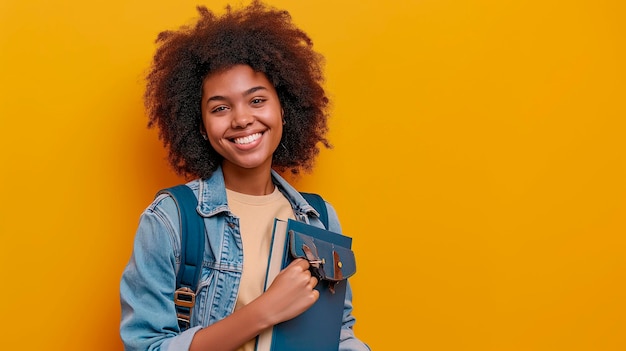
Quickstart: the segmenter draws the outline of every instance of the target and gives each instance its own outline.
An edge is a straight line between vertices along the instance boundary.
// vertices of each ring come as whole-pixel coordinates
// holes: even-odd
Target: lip
[[[240,150],[248,150],[253,148],[260,144],[264,137],[266,131],[248,131],[250,132],[236,134],[228,137],[227,139],[231,145]],[[259,138],[249,143],[241,144],[235,143],[234,139],[242,138],[250,136],[256,134],[260,134]]]
[[[234,140],[235,139],[249,136],[258,133],[263,134],[266,132],[266,128],[261,130],[248,130],[236,133],[229,134],[224,136],[224,138],[229,140],[230,141]]]

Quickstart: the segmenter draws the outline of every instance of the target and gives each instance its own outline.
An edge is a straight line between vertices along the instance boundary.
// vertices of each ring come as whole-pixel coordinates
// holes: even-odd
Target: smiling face
[[[222,166],[226,169],[240,171],[259,170],[269,172],[271,168],[273,154],[280,142],[283,130],[281,105],[274,87],[263,73],[254,71],[249,65],[237,65],[225,70],[214,73],[206,77],[203,84],[202,105],[202,116],[207,138],[212,146],[224,159]]]

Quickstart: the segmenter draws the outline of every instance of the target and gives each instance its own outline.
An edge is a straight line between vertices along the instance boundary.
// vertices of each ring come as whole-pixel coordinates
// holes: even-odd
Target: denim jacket
[[[219,167],[210,178],[195,180],[187,184],[198,197],[198,212],[204,218],[207,234],[202,271],[191,321],[191,328],[181,332],[179,328],[173,299],[177,270],[180,263],[180,244],[179,221],[176,205],[169,195],[159,195],[142,214],[135,239],[133,253],[122,275],[120,287],[122,313],[120,333],[126,351],[163,350],[188,350],[194,335],[197,331],[226,317],[234,311],[243,265],[243,253],[238,220],[229,210],[222,171]],[[277,173],[272,170],[272,180],[292,205],[296,219],[319,227],[323,226],[315,209],[304,200],[302,196]],[[351,290],[348,284],[344,308],[344,314],[340,342],[340,351],[364,351],[370,348],[356,338],[352,328],[356,320],[352,315]],[[335,210],[327,202],[330,231],[342,233]]]

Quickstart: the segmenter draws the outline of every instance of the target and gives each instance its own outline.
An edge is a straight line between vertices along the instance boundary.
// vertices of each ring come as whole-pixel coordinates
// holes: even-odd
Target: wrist
[[[269,304],[265,295],[263,294],[257,298],[244,307],[245,308],[250,310],[248,312],[252,314],[253,319],[258,323],[258,327],[262,330],[269,328],[281,321],[276,320],[277,316],[268,309]]]

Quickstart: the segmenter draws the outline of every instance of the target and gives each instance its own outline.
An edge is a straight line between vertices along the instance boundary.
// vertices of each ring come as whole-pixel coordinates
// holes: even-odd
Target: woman
[[[307,260],[296,259],[279,274],[267,290],[263,290],[274,218],[293,219],[319,225],[318,213],[276,171],[309,171],[319,150],[317,144],[329,145],[326,139],[328,100],[322,87],[322,57],[312,50],[311,39],[293,24],[288,13],[255,2],[237,11],[229,7],[224,15],[219,17],[203,7],[199,7],[200,17],[194,26],[161,33],[157,40],[159,44],[148,79],[145,100],[151,126],[158,126],[161,138],[168,149],[170,162],[177,172],[196,179],[187,184],[198,198],[198,211],[204,218],[210,249],[205,252],[201,280],[191,318],[191,328],[184,330],[179,329],[173,299],[177,267],[180,260],[180,237],[176,205],[169,195],[159,195],[142,215],[136,236],[133,254],[124,272],[121,283],[122,316],[121,334],[126,350],[254,350],[255,339],[263,330],[301,314],[317,301],[316,278],[311,275]],[[351,293],[348,287],[339,350],[370,350],[354,336]],[[329,230],[341,232],[337,216],[329,204]]]

